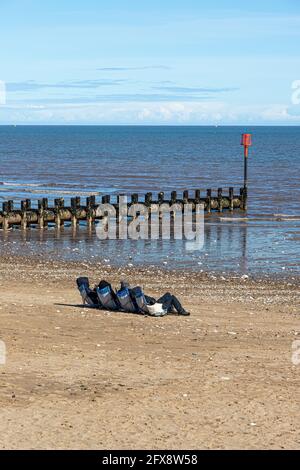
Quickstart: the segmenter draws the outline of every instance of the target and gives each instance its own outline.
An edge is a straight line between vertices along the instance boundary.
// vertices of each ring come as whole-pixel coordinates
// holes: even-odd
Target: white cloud
[[[29,124],[158,124],[213,124],[241,124],[245,123],[256,124],[265,124],[269,123],[278,124],[300,124],[300,116],[292,113],[287,105],[277,104],[268,106],[256,105],[233,105],[229,103],[215,101],[198,103],[188,102],[139,102],[117,103],[102,103],[45,105],[28,105],[0,106],[0,123]]]

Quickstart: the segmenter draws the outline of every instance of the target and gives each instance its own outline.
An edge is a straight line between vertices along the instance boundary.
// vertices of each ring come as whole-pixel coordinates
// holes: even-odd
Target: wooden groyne
[[[56,198],[51,208],[47,198],[39,199],[37,207],[33,207],[33,202],[29,199],[24,200],[19,203],[19,207],[11,200],[3,202],[0,214],[0,227],[5,230],[15,226],[20,226],[23,230],[30,226],[36,226],[42,229],[50,225],[54,225],[58,228],[67,223],[75,227],[82,221],[85,221],[88,225],[92,225],[96,220],[100,220],[103,217],[97,215],[100,204],[111,204],[118,214],[120,198],[125,195],[119,195],[114,202],[112,196],[106,195],[101,197],[101,201],[97,201],[95,196],[91,196],[87,197],[83,205],[80,197],[75,197],[70,199],[69,205],[65,205],[64,198]],[[163,204],[169,204],[171,207],[174,203],[183,205],[187,203],[191,203],[194,211],[197,204],[203,204],[205,212],[210,213],[213,211],[221,212],[224,210],[232,211],[236,209],[245,210],[247,206],[247,189],[241,188],[238,195],[234,193],[234,188],[231,187],[224,192],[222,188],[215,190],[207,189],[205,195],[200,189],[193,191],[192,196],[190,191],[183,191],[182,197],[177,197],[179,196],[176,191],[171,192],[170,198],[165,198],[164,192],[159,192],[154,199],[152,193],[146,193],[142,201],[138,194],[130,194],[127,205],[129,209],[133,204],[142,203],[148,208],[150,215],[154,206],[157,210]]]

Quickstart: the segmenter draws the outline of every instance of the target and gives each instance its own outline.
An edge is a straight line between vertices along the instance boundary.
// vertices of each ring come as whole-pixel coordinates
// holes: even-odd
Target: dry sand
[[[300,338],[298,285],[289,282],[218,279],[203,275],[164,272],[160,270],[104,268],[100,265],[92,268],[89,264],[37,261],[7,257],[0,259],[0,339],[5,341],[7,349],[7,365],[0,365],[0,428],[2,449],[101,449],[105,448],[116,449],[165,449],[300,448],[299,424],[300,394],[300,367],[292,364],[292,341]],[[170,316],[158,319],[129,314],[113,313],[83,308],[74,283],[77,276],[86,274],[95,282],[102,276],[113,282],[127,276],[133,283],[143,284],[147,292],[155,296],[170,291],[178,294],[192,314],[189,318]]]

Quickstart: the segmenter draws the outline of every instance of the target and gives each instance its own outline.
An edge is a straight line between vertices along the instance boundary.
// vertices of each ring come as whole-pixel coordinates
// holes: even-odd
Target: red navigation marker
[[[252,135],[247,133],[243,134],[242,135],[241,145],[244,146],[244,155],[246,159],[248,156],[248,150],[249,148],[252,144]]]

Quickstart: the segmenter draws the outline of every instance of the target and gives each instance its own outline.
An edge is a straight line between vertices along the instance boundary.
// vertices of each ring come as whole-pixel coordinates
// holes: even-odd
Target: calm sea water
[[[74,195],[86,196],[90,194],[111,194],[137,192],[143,194],[148,191],[176,191],[234,186],[238,189],[243,183],[243,152],[240,143],[241,132],[251,132],[254,137],[249,159],[249,209],[245,220],[237,220],[245,214],[235,213],[234,217],[224,212],[221,218],[217,215],[206,217],[204,250],[187,253],[184,241],[100,241],[83,227],[75,237],[67,228],[58,236],[54,229],[49,229],[42,234],[32,228],[25,236],[19,229],[0,236],[2,253],[12,250],[20,250],[24,253],[38,251],[49,255],[75,259],[105,259],[112,264],[147,264],[210,271],[262,274],[300,274],[300,127],[161,127],[65,126],[24,126],[13,127],[0,127],[0,200],[30,198],[36,200],[41,197],[65,197],[66,202]],[[223,220],[226,216],[233,220]]]

